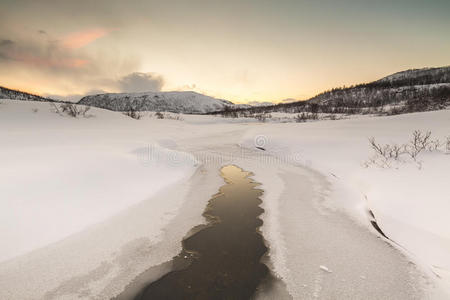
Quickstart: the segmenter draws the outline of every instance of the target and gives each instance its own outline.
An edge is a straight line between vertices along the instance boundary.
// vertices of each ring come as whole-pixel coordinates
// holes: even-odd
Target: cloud
[[[8,55],[5,53],[10,50],[14,44],[15,43],[11,40],[7,39],[0,39],[0,63],[2,59],[3,60],[7,60],[8,59]]]
[[[55,99],[73,102],[77,102],[85,96],[90,95],[100,94],[114,92],[132,93],[137,92],[160,91],[164,84],[164,78],[160,75],[152,73],[133,72],[116,80],[108,78],[103,78],[102,80],[98,80],[105,89],[97,88],[92,89],[85,93],[63,95],[53,94],[44,94],[43,96]]]
[[[13,39],[6,37],[0,39],[0,69],[7,70],[9,74],[18,74],[13,80],[9,79],[12,75],[0,74],[5,84],[10,84],[12,88],[26,89],[39,93],[45,92],[49,96],[73,102],[86,95],[107,92],[133,92],[160,91],[164,83],[164,78],[160,75],[153,73],[147,73],[133,72],[141,68],[140,60],[132,54],[121,55],[112,48],[101,50],[91,51],[87,48],[75,48],[93,41],[99,34],[91,34],[81,35],[64,40],[59,40],[49,34],[37,34],[31,35],[26,38],[20,37]],[[64,44],[68,39],[72,43]]]
[[[300,101],[298,99],[292,98],[287,98],[280,101],[283,103],[288,103]]]
[[[139,92],[156,91],[160,91],[164,84],[164,80],[162,76],[151,73],[146,73],[134,72],[122,78],[118,81],[118,87],[121,92]]]
[[[262,102],[258,101],[251,101],[246,104],[248,104],[252,106],[267,106],[275,104],[273,102],[265,101]]]
[[[81,54],[77,54],[64,50],[57,41],[37,41],[33,40],[21,41],[14,41],[7,39],[2,39],[0,42],[0,59],[17,62],[29,66],[54,69],[79,68],[89,64],[89,60]]]
[[[11,40],[7,39],[4,39],[0,40],[0,47],[4,47],[11,46],[15,43]]]
[[[81,48],[106,35],[112,31],[111,29],[99,28],[95,28],[73,33],[70,34],[63,39],[62,44],[65,47],[71,49],[77,49]]]
[[[101,90],[91,90],[83,94],[72,94],[61,96],[63,95],[53,94],[43,94],[42,96],[54,99],[72,102],[77,102],[82,98],[89,95],[93,95],[107,93],[106,91],[99,89]]]
[[[38,30],[40,38],[29,38],[15,41],[8,39],[0,39],[0,59],[17,62],[30,67],[37,67],[45,69],[59,70],[66,69],[79,69],[86,67],[92,63],[92,59],[84,52],[79,49],[106,35],[113,30],[110,29],[96,28],[73,33],[60,40],[51,37],[43,30]]]

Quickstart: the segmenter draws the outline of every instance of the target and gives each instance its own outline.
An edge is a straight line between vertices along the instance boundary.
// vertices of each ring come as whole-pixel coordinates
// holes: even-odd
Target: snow
[[[448,216],[450,208],[449,191],[446,187],[450,168],[450,156],[441,152],[424,154],[421,158],[422,168],[413,163],[400,164],[396,168],[382,169],[376,167],[364,168],[364,163],[372,155],[367,138],[376,137],[379,142],[400,144],[408,141],[414,129],[425,131],[431,130],[433,135],[443,140],[450,135],[450,110],[418,113],[387,117],[349,119],[351,120],[313,122],[302,124],[277,124],[263,125],[249,130],[241,143],[245,147],[254,148],[254,136],[264,136],[266,140],[265,149],[271,153],[283,157],[288,156],[293,157],[298,164],[317,170],[327,176],[333,188],[325,204],[336,209],[340,208],[362,223],[368,224],[368,209],[372,210],[381,229],[401,249],[420,265],[424,265],[432,273],[440,277],[440,282],[450,288],[450,226]]]
[[[1,104],[0,137],[2,144],[0,183],[0,216],[2,227],[0,238],[4,243],[0,251],[0,262],[56,241],[86,228],[90,225],[100,222],[128,207],[150,197],[163,188],[193,174],[195,161],[192,157],[183,157],[184,164],[171,165],[171,161],[174,157],[188,155],[161,148],[149,137],[128,132],[126,137],[117,138],[120,133],[122,123],[128,123],[126,116],[114,118],[116,130],[105,130],[113,124],[103,118],[103,112],[94,111],[96,118],[84,119],[71,119],[62,117],[50,111],[48,104],[32,104],[41,110],[33,115],[29,103]],[[156,159],[143,161],[137,153],[144,144],[151,148]]]
[[[326,266],[320,265],[319,268],[324,271],[328,273],[332,273],[332,271],[328,268]]]
[[[230,119],[212,116],[181,115],[183,120],[159,120],[147,112],[140,121],[119,113],[93,108],[90,118],[72,118],[54,113],[48,103],[2,100],[0,104],[0,211],[2,247],[0,253],[0,299],[67,298],[89,298],[108,299],[117,295],[140,274],[152,268],[164,268],[164,264],[180,251],[182,239],[190,229],[205,221],[201,215],[209,199],[223,183],[218,171],[222,165],[233,163],[254,174],[253,178],[262,185],[264,210],[262,232],[270,247],[268,264],[274,274],[284,282],[286,290],[296,299],[312,297],[385,298],[388,292],[392,298],[421,298],[423,276],[448,290],[450,277],[450,227],[447,216],[450,206],[446,186],[450,155],[431,153],[424,155],[421,170],[414,163],[404,163],[390,169],[365,168],[363,164],[371,154],[367,138],[374,136],[380,142],[406,143],[414,129],[431,130],[434,136],[442,138],[450,134],[450,111],[429,112],[387,117],[364,117],[335,121],[319,121],[303,123],[259,123],[252,119]],[[392,241],[392,248],[378,238],[369,223],[368,209],[372,210],[380,227]],[[264,147],[265,151],[255,149],[256,145]],[[418,271],[410,261],[420,266]],[[446,299],[440,294],[434,299]],[[423,267],[427,276],[421,273]]]

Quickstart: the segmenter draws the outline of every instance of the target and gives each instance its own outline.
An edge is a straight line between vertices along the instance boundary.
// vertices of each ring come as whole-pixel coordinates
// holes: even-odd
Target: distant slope
[[[393,74],[376,81],[347,88],[340,88],[325,92],[310,99],[309,101],[315,103],[354,107],[363,106],[378,106],[405,101],[415,101],[432,102],[439,101],[443,99],[450,100],[450,67],[443,67],[441,68],[430,68],[409,70]]]
[[[435,68],[414,69],[396,73],[370,83],[361,84],[349,87],[337,88],[324,92],[308,100],[267,106],[263,107],[255,107],[238,110],[257,113],[278,112],[288,112],[295,113],[299,112],[322,113],[346,113],[350,114],[369,113],[392,114],[442,109],[450,105],[450,66]]]
[[[413,69],[392,74],[374,82],[375,83],[387,83],[391,86],[396,87],[410,85],[408,86],[419,85],[439,84],[446,83],[450,83],[450,66],[446,66],[448,67],[433,68]]]
[[[138,111],[163,111],[183,113],[207,113],[224,110],[228,107],[232,107],[235,105],[232,102],[207,96],[191,91],[176,91],[172,92],[155,92],[133,93],[111,93],[87,96],[81,99],[78,104],[88,105],[115,111],[126,111],[131,109]]]
[[[53,99],[41,97],[42,96],[35,95],[28,93],[20,91],[10,89],[6,88],[0,86],[0,99],[5,99],[20,100],[29,101],[50,102],[60,102]]]

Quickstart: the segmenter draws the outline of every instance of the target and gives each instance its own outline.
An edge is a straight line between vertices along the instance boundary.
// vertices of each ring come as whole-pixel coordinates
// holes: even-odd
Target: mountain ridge
[[[258,107],[239,109],[224,112],[225,114],[240,115],[240,113],[260,113],[283,112],[293,113],[362,114],[368,113],[383,114],[394,114],[443,109],[450,105],[450,66],[414,69],[397,72],[371,82],[359,84],[348,87],[335,88],[318,94],[310,99]]]
[[[170,91],[166,92],[150,92],[128,93],[109,93],[86,96],[81,99],[77,104],[88,105],[115,111],[126,111],[130,110],[141,111],[164,111],[180,113],[209,113],[223,110],[227,107],[232,107],[236,105],[231,102],[223,99],[219,99],[201,94],[193,91]]]
[[[248,110],[262,112],[272,112],[279,111],[292,112],[317,111],[316,105],[321,106],[321,112],[357,113],[362,108],[374,108],[387,106],[408,106],[407,112],[441,109],[450,102],[450,66],[415,69],[411,69],[394,73],[374,81],[346,87],[336,88],[323,92],[307,100],[290,102],[271,105],[255,106],[235,104],[227,100],[215,98],[191,91],[144,92],[134,93],[108,93],[86,96],[74,104],[87,105],[115,111],[126,111],[130,110],[143,111],[164,111],[193,114],[215,113]],[[6,88],[0,86],[0,98],[17,100],[64,103],[66,102]]]
[[[53,99],[29,93],[0,86],[0,99],[7,99],[18,100],[29,101],[48,102],[64,102]]]

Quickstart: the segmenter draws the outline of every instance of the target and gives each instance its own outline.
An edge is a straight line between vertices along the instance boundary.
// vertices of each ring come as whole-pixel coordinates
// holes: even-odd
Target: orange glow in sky
[[[85,46],[102,37],[103,37],[112,31],[102,28],[97,28],[95,29],[90,29],[83,31],[72,33],[67,36],[64,38],[62,43],[64,47],[71,49],[77,49]]]
[[[130,0],[126,1],[106,0],[89,0],[67,1],[42,0],[38,1],[1,1],[0,6],[0,86],[59,95],[81,95],[92,91],[119,92],[122,78],[137,72],[160,76],[162,85],[147,85],[164,91],[177,90],[190,90],[239,103],[258,101],[278,102],[290,98],[304,100],[331,88],[373,81],[399,71],[414,68],[447,66],[450,62],[450,17],[450,1],[438,0],[423,1],[401,0],[322,0],[318,1],[306,0],[191,0]]]

